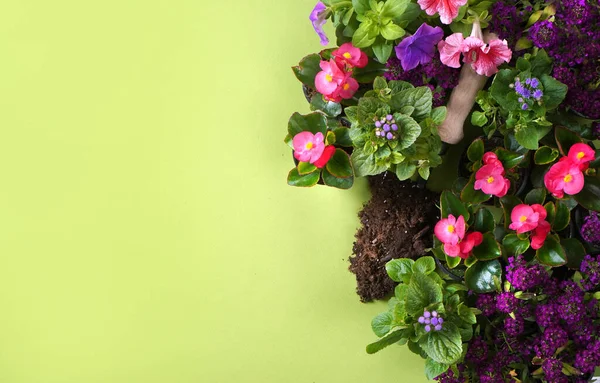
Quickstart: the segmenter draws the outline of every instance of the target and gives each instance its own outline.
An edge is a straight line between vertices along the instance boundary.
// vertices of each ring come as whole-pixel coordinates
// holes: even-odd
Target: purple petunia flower
[[[413,69],[420,64],[425,64],[431,62],[434,55],[436,44],[442,40],[444,34],[442,29],[439,27],[432,27],[427,24],[423,23],[417,30],[414,35],[404,38],[395,48],[396,55],[401,62],[403,70],[406,71]]]
[[[320,43],[324,46],[328,45],[329,40],[324,31],[323,26],[326,22],[329,13],[325,4],[319,1],[315,6],[310,15],[309,19],[312,23],[314,29],[320,38]]]

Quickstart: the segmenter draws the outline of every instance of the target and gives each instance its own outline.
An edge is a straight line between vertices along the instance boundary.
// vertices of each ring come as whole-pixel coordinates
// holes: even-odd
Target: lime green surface
[[[365,355],[364,346],[375,339],[369,328],[371,318],[385,306],[359,304],[347,262],[358,223],[355,214],[368,196],[363,182],[350,192],[326,189],[300,190],[286,186],[285,177],[293,162],[282,140],[289,115],[296,110],[309,111],[290,68],[305,54],[321,49],[307,19],[313,1],[218,1],[192,0],[18,1],[0,2],[0,164],[0,381],[4,383],[153,383],[285,382],[294,383],[422,382],[423,361],[403,348],[393,347],[375,356]]]

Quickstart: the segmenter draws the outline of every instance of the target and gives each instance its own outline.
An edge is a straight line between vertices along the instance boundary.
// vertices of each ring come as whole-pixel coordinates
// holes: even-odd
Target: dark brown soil
[[[396,258],[416,258],[425,254],[426,250],[432,247],[433,229],[439,218],[439,210],[436,206],[440,196],[409,181],[401,182],[393,173],[386,173],[369,178],[372,197],[358,214],[362,224],[355,236],[356,240],[353,247],[353,255],[350,259],[350,271],[357,275],[357,293],[363,302],[384,298],[392,292],[396,284],[386,275],[385,264],[390,260]]]

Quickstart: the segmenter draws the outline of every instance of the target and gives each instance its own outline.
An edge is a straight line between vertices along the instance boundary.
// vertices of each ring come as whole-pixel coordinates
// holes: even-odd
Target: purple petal
[[[413,35],[402,40],[395,48],[396,55],[401,62],[402,67],[404,71],[408,71],[414,68],[420,64],[425,64],[431,61],[435,53],[436,44],[443,39],[443,30],[439,27],[432,27],[424,23],[423,23]]]
[[[319,0],[310,14],[309,19],[312,23],[314,29],[320,38],[320,43],[325,46],[328,45],[329,41],[323,29],[323,25],[326,23],[328,14],[326,5]]]

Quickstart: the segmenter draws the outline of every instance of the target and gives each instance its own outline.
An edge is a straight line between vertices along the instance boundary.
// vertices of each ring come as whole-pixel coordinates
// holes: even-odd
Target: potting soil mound
[[[427,249],[432,247],[433,229],[439,218],[439,210],[436,206],[440,196],[424,188],[418,188],[415,183],[399,181],[394,173],[385,173],[377,176],[369,177],[372,198],[358,214],[363,226],[355,234],[356,240],[353,247],[353,255],[350,259],[350,271],[357,275],[357,293],[363,302],[385,298],[392,292],[396,284],[386,275],[385,264],[390,260],[396,258],[416,258],[425,254]]]

